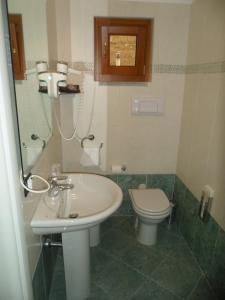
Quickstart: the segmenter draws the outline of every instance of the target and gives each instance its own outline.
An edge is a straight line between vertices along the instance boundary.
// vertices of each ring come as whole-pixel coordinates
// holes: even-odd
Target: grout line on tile
[[[211,259],[210,266],[211,267],[212,262],[215,256],[215,251],[218,241],[220,230],[219,225],[218,227],[216,237],[214,246],[213,250],[213,254]]]
[[[199,276],[201,277],[196,281],[196,283],[193,288],[189,295],[187,296],[187,300],[189,300],[192,295],[198,286],[200,282],[203,277],[203,275]]]
[[[155,281],[152,279],[152,276],[157,270],[164,262],[168,257],[167,254],[163,260],[162,260],[151,274],[151,276],[150,274],[151,280]]]
[[[162,289],[168,292],[176,297],[177,299],[184,300],[184,298],[179,296],[180,295],[175,294],[174,292],[167,288],[166,288],[152,278],[150,280],[153,282]]]
[[[200,271],[204,277],[205,273],[201,267],[193,251],[188,243],[184,237],[184,240],[193,257],[193,258],[198,266]]]
[[[137,272],[139,274],[145,278],[145,279],[149,280],[152,273],[149,274],[149,276],[145,274],[136,268],[124,261],[121,257],[115,256],[116,255],[109,253],[111,252],[105,251],[105,250],[101,248],[103,251],[104,252],[117,262],[121,263],[125,266],[132,270],[133,271]]]
[[[100,289],[108,296],[110,297],[110,295],[108,291],[103,287],[95,282],[93,283]]]
[[[138,292],[142,289],[146,282],[142,283],[136,290],[137,291],[133,291],[135,292],[130,296],[128,300],[132,300],[133,297],[138,294]]]
[[[213,264],[213,260],[215,256],[215,250],[218,242],[219,236],[219,234],[221,230],[219,227],[220,226],[218,226],[216,238],[214,246],[213,253],[211,258],[210,265],[209,269],[210,269],[212,264]],[[212,285],[211,286],[211,282],[208,279],[208,274],[204,272],[204,275],[210,287],[215,295],[217,295],[217,294]]]
[[[213,293],[215,295],[213,296],[217,298],[214,300],[219,300],[216,292],[213,288],[209,280],[205,274],[204,277],[207,282],[209,287]]]

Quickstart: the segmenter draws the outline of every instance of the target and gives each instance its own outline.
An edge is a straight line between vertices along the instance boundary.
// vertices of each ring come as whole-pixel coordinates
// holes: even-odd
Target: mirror
[[[109,39],[110,49],[110,66],[135,66],[136,56],[136,36],[120,35],[110,35],[110,41]]]
[[[48,61],[49,56],[48,51],[47,23],[46,12],[46,1],[41,0],[35,1],[28,1],[8,0],[9,22],[11,22],[10,17],[13,13],[13,16],[19,15],[22,21],[23,44],[24,52],[23,62],[24,66],[23,73],[19,80],[15,80],[15,86],[17,105],[22,157],[23,169],[27,174],[42,152],[52,135],[52,127],[51,102],[48,96],[38,92],[39,84],[37,79],[36,66],[36,61]],[[18,39],[18,30],[16,34],[12,34],[11,23],[10,23],[11,39],[17,37]],[[12,48],[12,57],[14,63],[14,55],[17,49]],[[14,69],[14,78],[19,79],[15,74],[15,67]],[[13,45],[18,45],[21,43],[13,43]]]

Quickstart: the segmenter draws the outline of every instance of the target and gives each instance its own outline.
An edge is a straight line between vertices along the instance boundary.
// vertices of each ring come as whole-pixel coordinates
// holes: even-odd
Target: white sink
[[[31,222],[32,230],[37,234],[43,234],[60,233],[79,230],[91,227],[103,221],[117,210],[121,204],[122,198],[122,193],[120,187],[108,178],[93,174],[69,174],[67,182],[75,184],[73,190],[66,190],[62,192],[55,198],[50,198],[47,194],[42,197]],[[70,218],[70,214],[77,214],[77,218]]]
[[[57,197],[51,198],[46,194],[42,196],[31,222],[31,226],[34,233],[38,235],[56,233],[62,233],[62,241],[66,281],[67,300],[84,300],[89,296],[90,288],[90,257],[89,248],[90,244],[89,237],[89,229],[91,230],[115,212],[121,204],[122,200],[122,192],[119,186],[109,179],[100,175],[75,173],[76,174],[62,174],[68,176],[67,183],[72,183],[75,187],[71,190],[62,191]],[[76,218],[69,217],[76,214]]]

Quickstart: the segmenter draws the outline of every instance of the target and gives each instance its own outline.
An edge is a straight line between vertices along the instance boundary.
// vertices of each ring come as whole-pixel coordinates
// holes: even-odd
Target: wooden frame
[[[126,19],[118,18],[96,17],[94,18],[95,36],[94,40],[95,42],[95,80],[105,82],[140,82],[151,81],[152,40],[153,20],[149,19]],[[127,35],[136,36],[136,51],[135,66],[114,66],[110,65],[109,48],[109,41],[110,35]]]
[[[12,61],[14,77],[15,80],[24,80],[25,78],[25,67],[24,46],[23,33],[22,20],[22,16],[19,14],[10,14],[9,17],[9,23],[10,37],[11,47]]]

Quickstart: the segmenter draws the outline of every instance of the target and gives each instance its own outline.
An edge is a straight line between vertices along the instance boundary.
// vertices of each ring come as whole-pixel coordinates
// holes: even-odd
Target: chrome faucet
[[[58,181],[62,181],[67,179],[69,177],[67,176],[50,176],[48,179],[49,185],[50,183],[50,188],[48,193],[50,197],[52,197],[57,196],[59,192],[64,190],[71,189],[75,186],[73,184],[65,183],[58,183]]]

